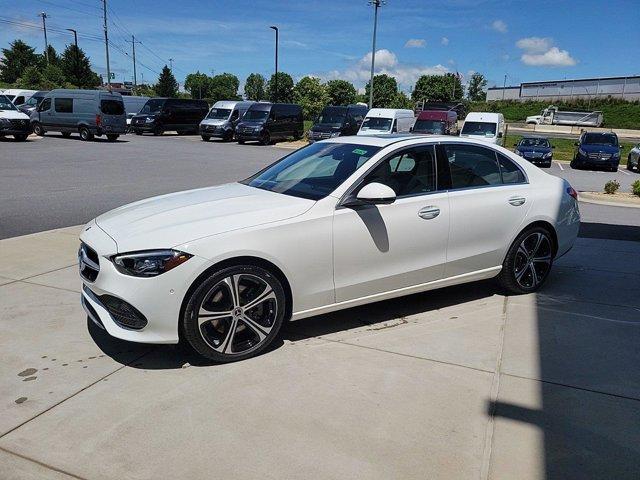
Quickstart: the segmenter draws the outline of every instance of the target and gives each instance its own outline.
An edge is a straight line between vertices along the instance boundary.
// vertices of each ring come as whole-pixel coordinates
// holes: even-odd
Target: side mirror
[[[519,145],[516,143],[514,143],[513,146],[516,147]]]
[[[502,132],[498,132],[497,138],[501,138],[503,137],[503,133]]]
[[[396,200],[396,195],[393,189],[386,185],[376,182],[372,182],[361,188],[355,198],[348,199],[347,201],[343,202],[343,206],[350,207],[354,207],[367,205],[390,204]]]
[[[552,145],[551,148],[554,149],[557,147],[554,145]]]
[[[575,142],[574,145],[575,146],[579,146],[579,142]]]
[[[409,132],[413,132],[414,128],[413,125],[411,128],[410,126]]]

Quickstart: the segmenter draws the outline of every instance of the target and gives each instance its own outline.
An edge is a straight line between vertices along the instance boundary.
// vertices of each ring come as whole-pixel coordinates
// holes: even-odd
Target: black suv
[[[149,132],[155,135],[160,135],[165,131],[177,131],[178,134],[197,134],[199,130],[199,124],[208,113],[209,109],[208,103],[203,100],[182,99],[168,98],[152,98],[147,101],[138,114],[132,117],[130,128],[135,134],[140,135],[145,132]]]
[[[574,157],[570,165],[573,169],[587,166],[604,167],[613,172],[618,171],[620,160],[620,152],[621,148],[619,144],[617,135],[614,133],[586,132],[580,136],[579,141],[575,143],[576,149],[574,153]]]
[[[308,137],[309,141],[313,142],[324,139],[341,136],[356,135],[362,122],[368,111],[368,107],[363,105],[349,105],[347,106],[326,106],[317,118],[309,132]]]
[[[302,138],[304,129],[302,110],[300,106],[296,104],[287,104],[255,103],[249,107],[236,127],[236,136],[238,143],[242,144],[246,141],[258,141],[264,145],[268,145],[276,140],[285,139],[289,137],[296,139]]]

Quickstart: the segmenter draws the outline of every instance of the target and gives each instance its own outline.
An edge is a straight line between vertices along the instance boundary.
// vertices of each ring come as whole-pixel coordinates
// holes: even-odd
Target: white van
[[[373,108],[366,115],[357,134],[358,135],[372,135],[398,133],[406,133],[410,132],[415,122],[414,111],[406,109]]]
[[[27,101],[31,96],[37,92],[36,90],[11,89],[10,89],[6,89],[0,93],[4,94],[7,97],[17,106],[21,105]]]
[[[466,137],[480,140],[495,144],[504,145],[505,138],[505,123],[503,114],[490,112],[471,112],[466,117],[460,135],[462,137]]]

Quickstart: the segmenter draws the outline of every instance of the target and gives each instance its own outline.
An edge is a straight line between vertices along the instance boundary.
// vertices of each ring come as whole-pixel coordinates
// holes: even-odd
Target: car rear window
[[[124,105],[122,101],[114,100],[101,100],[101,110],[103,114],[110,115],[123,115],[125,112]]]

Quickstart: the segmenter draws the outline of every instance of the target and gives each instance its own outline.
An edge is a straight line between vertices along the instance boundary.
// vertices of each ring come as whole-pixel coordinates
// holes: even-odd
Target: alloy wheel
[[[265,280],[256,275],[245,273],[240,273],[227,276],[212,286],[204,296],[199,306],[197,315],[198,331],[202,339],[216,352],[226,356],[243,355],[254,351],[263,344],[276,324],[280,307],[275,291]]]
[[[534,232],[525,237],[518,247],[515,255],[514,270],[515,279],[520,286],[528,291],[536,288],[544,281],[550,270],[553,257],[552,252],[552,243],[548,236],[541,232]]]

